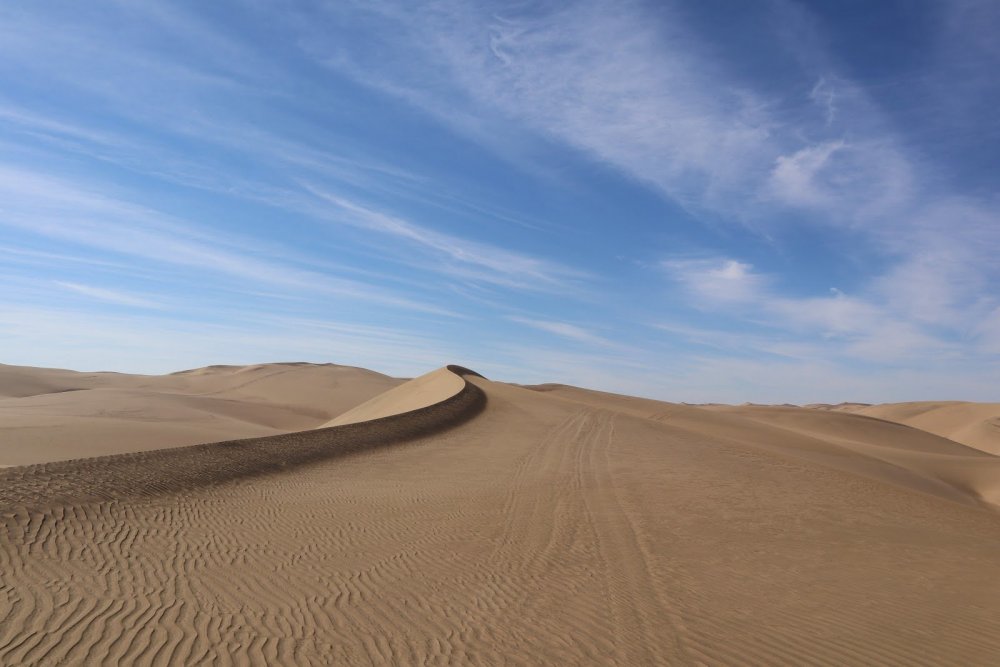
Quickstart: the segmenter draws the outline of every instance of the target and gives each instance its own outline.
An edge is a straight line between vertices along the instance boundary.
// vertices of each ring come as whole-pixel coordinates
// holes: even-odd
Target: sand
[[[416,410],[444,401],[462,391],[466,384],[462,377],[448,368],[441,368],[374,397],[363,403],[324,423],[321,427],[339,426],[382,418]]]
[[[314,428],[349,409],[398,385],[402,381],[363,369],[330,364],[280,363],[248,366],[215,366],[160,376],[146,376],[111,373],[90,373],[0,365],[0,465],[16,465],[121,453],[276,434]]]
[[[370,420],[264,438],[0,470],[0,664],[712,664],[996,664],[1000,658],[1000,516],[990,494],[998,457],[903,425],[851,414],[799,409],[706,409],[555,386],[538,392],[447,369],[404,385],[364,408]]]
[[[994,454],[1000,454],[1000,403],[979,403],[955,401],[895,403],[874,405],[855,405],[833,406],[835,410],[845,411],[909,425]]]

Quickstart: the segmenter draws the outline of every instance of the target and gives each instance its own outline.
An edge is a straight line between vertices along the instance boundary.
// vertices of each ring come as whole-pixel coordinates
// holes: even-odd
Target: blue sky
[[[497,379],[524,382],[558,381],[679,401],[1000,400],[1000,76],[1000,5],[991,1],[642,2],[313,2],[246,0],[175,2],[39,0],[0,7],[0,362],[96,370],[163,372],[209,364],[289,360],[334,361],[406,376],[460,362]]]

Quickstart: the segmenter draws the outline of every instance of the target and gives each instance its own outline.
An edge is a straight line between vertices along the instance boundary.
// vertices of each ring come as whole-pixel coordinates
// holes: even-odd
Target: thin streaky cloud
[[[557,285],[564,282],[569,278],[581,278],[581,273],[544,260],[476,242],[463,239],[424,227],[390,213],[377,210],[303,182],[304,187],[315,196],[336,207],[343,213],[338,219],[386,234],[392,235],[442,254],[448,258],[457,262],[478,267],[482,278],[489,281],[492,273],[509,284],[511,275],[522,281],[534,281],[543,285]]]
[[[529,318],[518,316],[509,316],[508,319],[514,322],[538,329],[560,337],[567,338],[579,342],[601,346],[615,346],[612,342],[603,337],[592,332],[583,327],[570,323]]]
[[[153,300],[144,297],[115,290],[69,282],[54,281],[54,284],[66,290],[88,297],[113,304],[142,308],[161,308],[162,305]]]

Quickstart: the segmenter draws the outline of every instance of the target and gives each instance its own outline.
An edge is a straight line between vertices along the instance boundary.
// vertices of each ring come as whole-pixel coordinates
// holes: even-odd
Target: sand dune
[[[463,390],[467,386],[461,375],[455,372],[453,367],[444,367],[417,378],[377,396],[323,424],[322,428],[355,423],[397,415],[427,407],[449,399]]]
[[[986,482],[965,479],[974,462],[992,476],[998,458],[910,428],[854,415],[803,410],[706,409],[555,386],[538,391],[492,382],[454,367],[411,382],[360,409],[373,419],[281,436],[0,470],[0,664],[873,664],[997,664],[1000,654],[1000,515],[985,499]]]
[[[245,366],[216,366],[160,376],[142,376],[112,373],[90,373],[0,365],[0,465],[18,465],[276,434],[317,427],[345,411],[399,384],[399,380],[363,369],[325,364],[286,363]]]
[[[808,460],[882,481],[966,503],[1000,506],[1000,458],[942,437],[908,426],[858,415],[783,406],[693,406],[611,394],[560,385],[540,385],[532,388],[560,398],[595,406],[603,405],[685,429],[696,435],[711,436]]]
[[[977,403],[956,401],[918,402],[865,405],[850,404],[841,406],[829,406],[834,410],[850,412],[904,424],[927,431],[993,454],[1000,454],[1000,403]]]

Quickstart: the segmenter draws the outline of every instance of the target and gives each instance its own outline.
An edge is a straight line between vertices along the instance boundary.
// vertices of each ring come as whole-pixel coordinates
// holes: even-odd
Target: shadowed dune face
[[[0,664],[444,664],[995,664],[1000,657],[1000,519],[977,495],[941,479],[922,488],[914,470],[876,464],[865,436],[846,437],[844,429],[863,419],[814,425],[785,415],[768,424],[740,415],[577,390],[536,392],[464,374],[459,392],[408,413],[398,407],[416,397],[401,387],[373,421],[270,438],[20,468],[0,472],[0,564]],[[961,446],[928,436],[914,452],[922,457],[963,457]],[[454,383],[439,372],[436,381],[413,382],[413,394]],[[976,451],[967,455],[987,465],[996,458]],[[884,448],[903,449],[904,438]]]
[[[142,376],[112,373],[87,373],[0,365],[0,435],[4,446],[0,450],[0,465],[18,465],[278,434],[312,428],[403,382],[368,370],[329,364],[286,363],[245,366],[216,366],[159,376]]]

